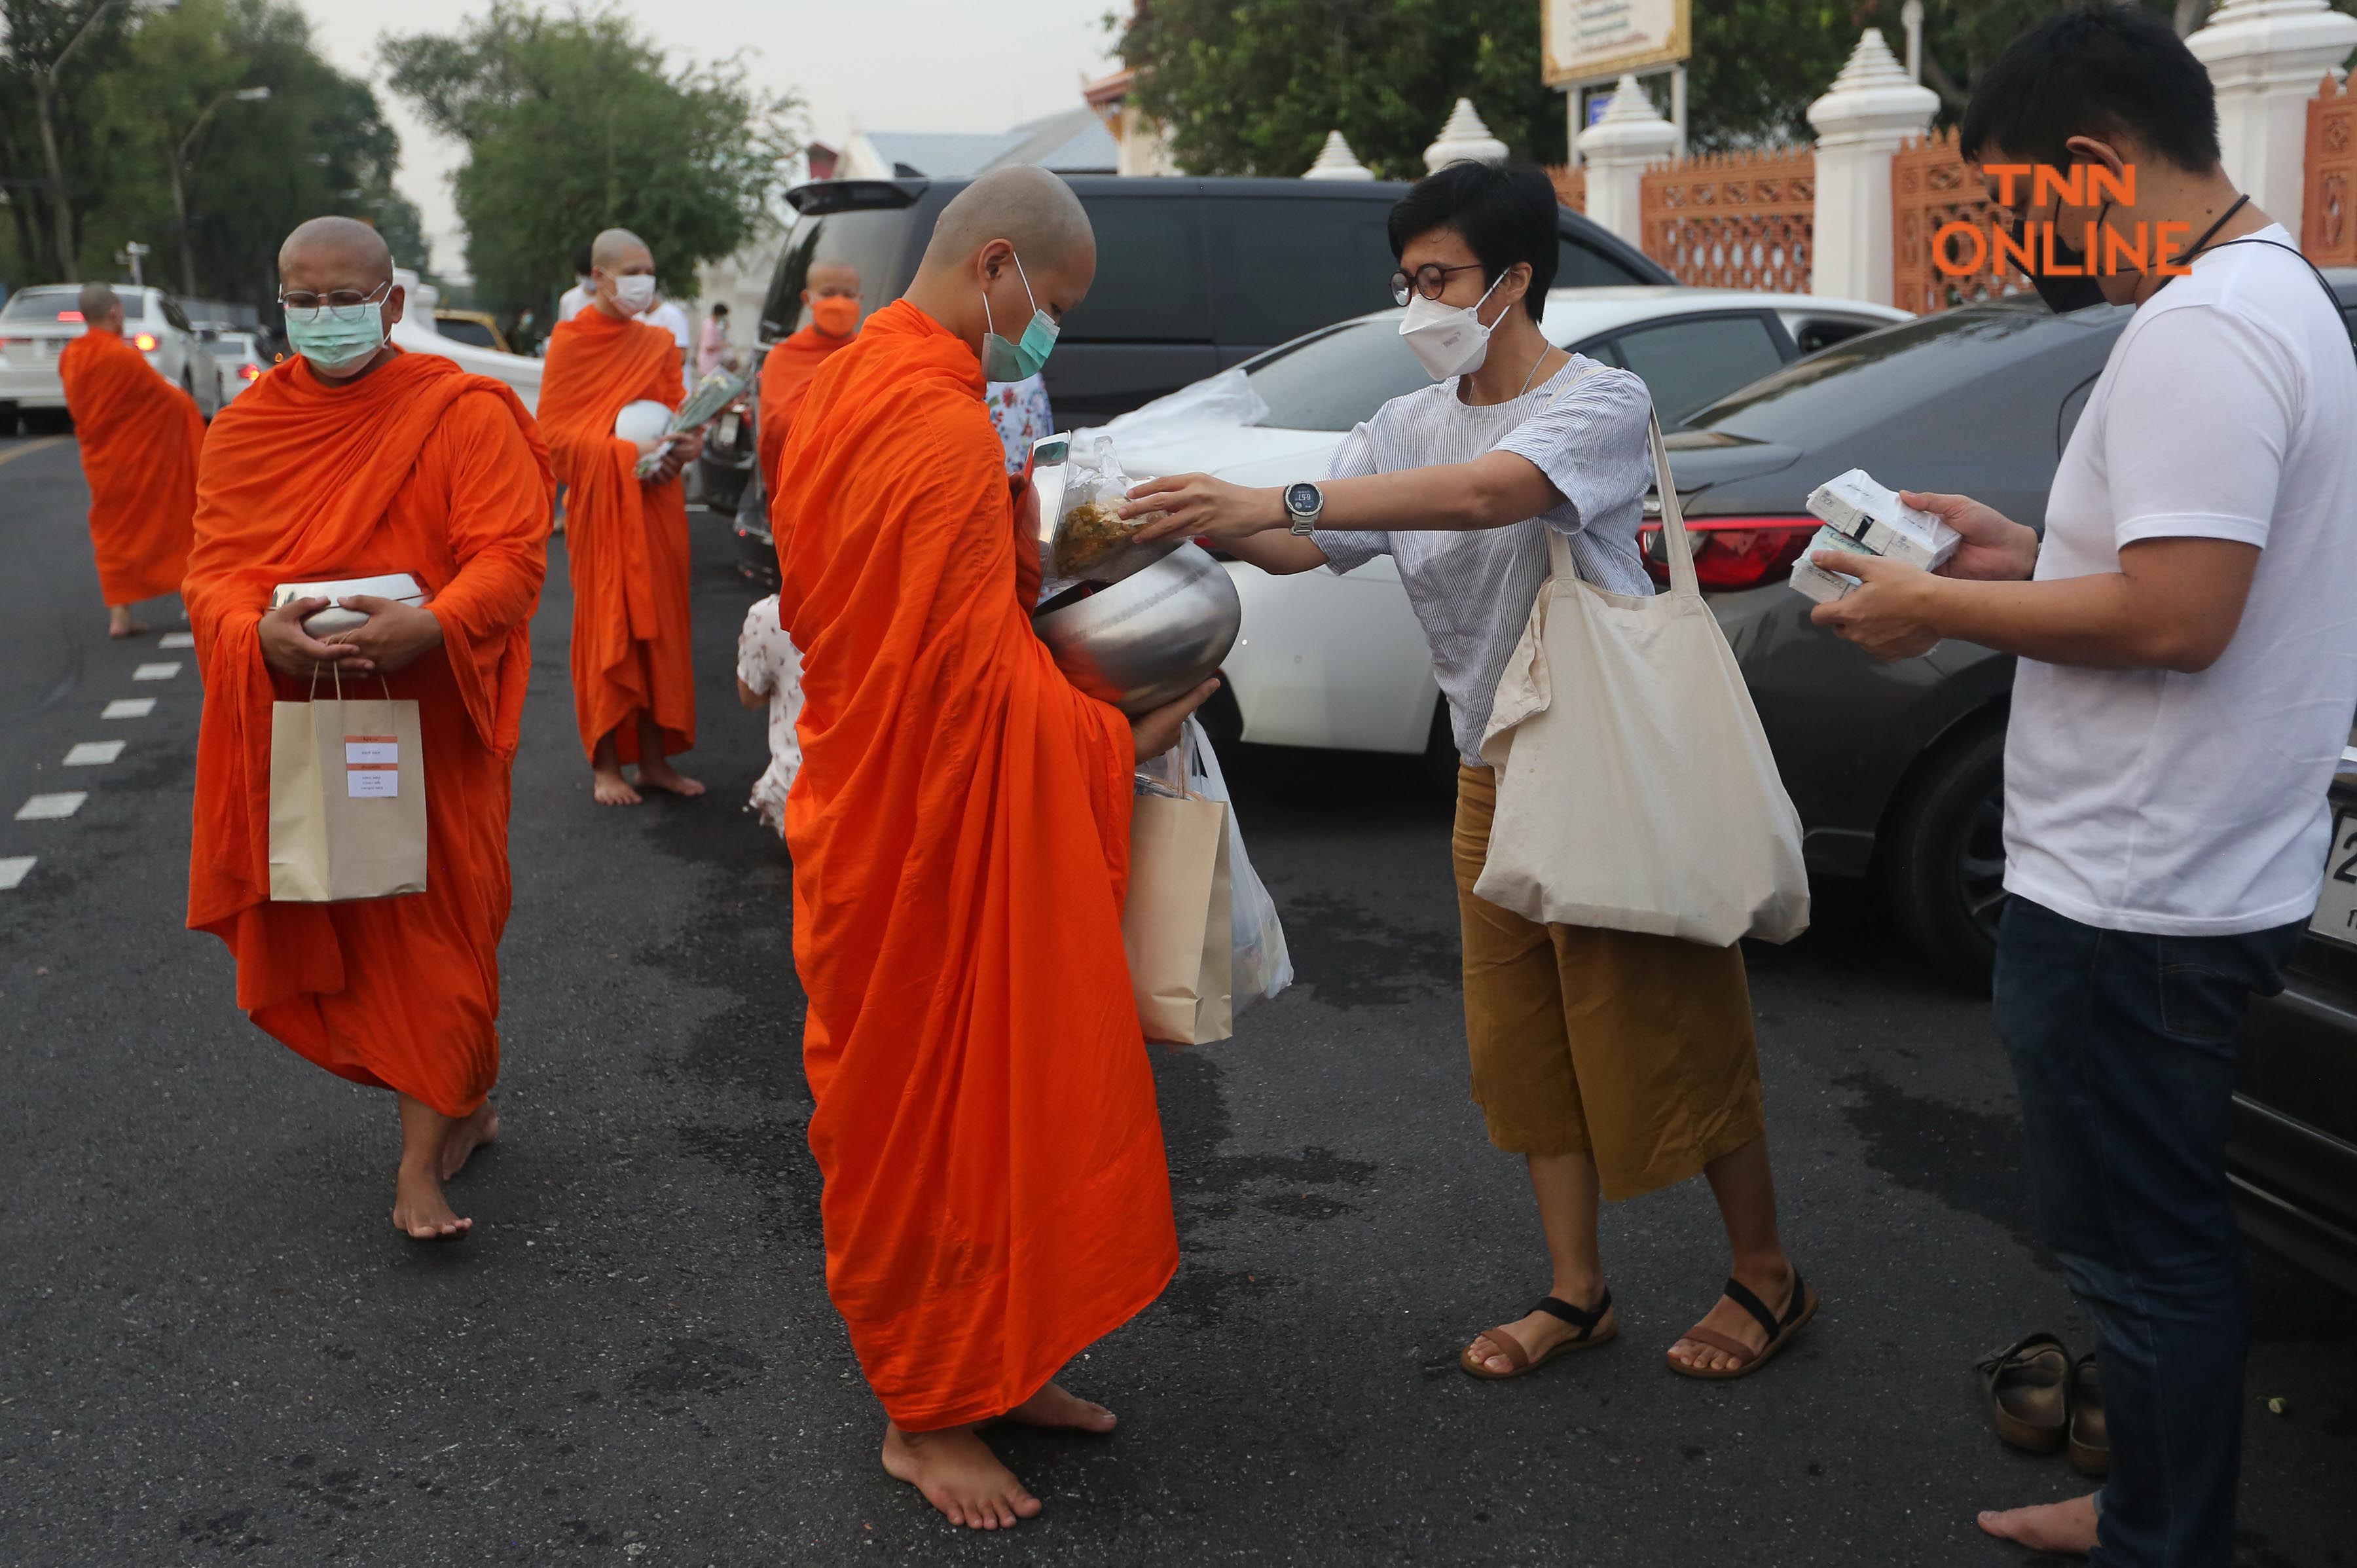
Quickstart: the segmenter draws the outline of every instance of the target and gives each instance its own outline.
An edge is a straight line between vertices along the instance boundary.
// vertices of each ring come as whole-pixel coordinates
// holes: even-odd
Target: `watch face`
[[[1289,486],[1286,493],[1286,503],[1289,511],[1297,514],[1308,514],[1320,509],[1322,497],[1318,488],[1312,483],[1302,481]]]

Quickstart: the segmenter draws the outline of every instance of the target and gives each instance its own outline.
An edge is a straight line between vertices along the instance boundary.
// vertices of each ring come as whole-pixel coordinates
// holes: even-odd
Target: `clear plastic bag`
[[[1118,514],[1130,489],[1140,480],[1125,472],[1111,440],[1099,431],[1071,436],[1067,476],[1043,575],[1050,581],[1119,581],[1171,551],[1176,542],[1137,545],[1131,536],[1160,514],[1151,513],[1126,520]]]
[[[1178,747],[1139,768],[1137,789],[1174,796],[1186,793],[1227,804],[1233,946],[1231,988],[1233,1013],[1239,1015],[1256,1001],[1273,999],[1294,982],[1294,972],[1279,917],[1273,899],[1249,860],[1233,802],[1211,744],[1198,719],[1188,719]]]

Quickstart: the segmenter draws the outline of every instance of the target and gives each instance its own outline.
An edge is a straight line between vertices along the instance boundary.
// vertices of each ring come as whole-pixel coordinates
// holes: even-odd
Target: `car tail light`
[[[1776,516],[1689,519],[1685,525],[1691,538],[1698,584],[1706,591],[1729,591],[1758,586],[1785,574],[1803,553],[1819,524],[1813,517]],[[1641,546],[1647,566],[1657,584],[1666,585],[1669,580],[1659,521],[1648,521],[1641,532]]]
[[[239,375],[243,381],[252,382],[257,381],[263,373],[261,367],[249,362],[239,365]]]
[[[143,332],[136,335],[134,339],[135,346],[142,352],[153,352],[157,349],[159,340],[155,335]]]
[[[85,321],[84,314],[77,309],[67,309],[59,311],[56,319],[61,323],[81,323]]]

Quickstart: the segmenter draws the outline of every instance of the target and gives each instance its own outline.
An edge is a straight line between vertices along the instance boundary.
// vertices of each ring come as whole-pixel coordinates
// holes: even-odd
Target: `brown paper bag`
[[[427,832],[420,718],[416,702],[392,700],[388,689],[384,698],[369,700],[336,698],[275,703],[273,709],[269,815],[270,897],[281,902],[333,902],[417,893],[427,886]]]
[[[1227,806],[1194,795],[1182,799],[1145,792],[1134,801],[1131,871],[1123,924],[1135,994],[1145,1035],[1150,1040],[1183,1045],[1207,1044],[1229,1038],[1232,1029],[1231,974],[1233,950]]]

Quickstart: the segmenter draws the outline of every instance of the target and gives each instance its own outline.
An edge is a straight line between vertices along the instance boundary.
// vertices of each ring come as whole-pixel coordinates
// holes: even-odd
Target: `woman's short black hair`
[[[585,244],[577,247],[573,256],[574,270],[576,275],[587,276],[593,271],[593,250],[590,245]]]
[[[2076,134],[2104,138],[2126,133],[2153,153],[2190,172],[2214,169],[2221,158],[2214,91],[2207,70],[2167,22],[2143,5],[2105,4],[2064,10],[2044,20],[2014,42],[1980,79],[1960,125],[1959,150],[1965,160],[1977,161],[1987,147],[2037,165],[2062,169],[2072,162],[2066,142]]]
[[[1546,296],[1559,267],[1558,204],[1554,184],[1543,170],[1529,164],[1462,161],[1447,166],[1415,184],[1389,212],[1388,239],[1396,261],[1409,241],[1437,229],[1448,229],[1461,237],[1481,263],[1485,285],[1492,284],[1516,263],[1528,263],[1532,276],[1523,304],[1534,322],[1542,319]]]
[[[729,308],[726,302],[716,302],[711,308],[710,314],[715,317],[726,317],[729,313]]]

